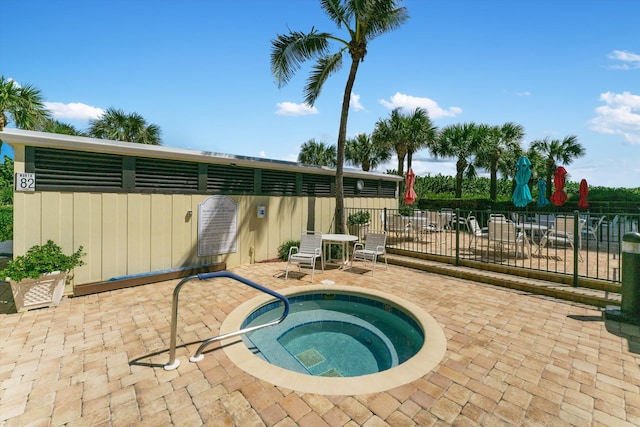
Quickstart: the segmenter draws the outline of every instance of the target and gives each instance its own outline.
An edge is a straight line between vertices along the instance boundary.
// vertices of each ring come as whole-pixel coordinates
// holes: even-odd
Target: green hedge
[[[13,206],[0,206],[0,241],[13,240]]]

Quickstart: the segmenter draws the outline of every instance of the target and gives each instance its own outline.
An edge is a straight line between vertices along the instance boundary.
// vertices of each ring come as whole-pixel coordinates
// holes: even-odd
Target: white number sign
[[[35,191],[35,187],[36,178],[34,173],[15,173],[15,191]]]

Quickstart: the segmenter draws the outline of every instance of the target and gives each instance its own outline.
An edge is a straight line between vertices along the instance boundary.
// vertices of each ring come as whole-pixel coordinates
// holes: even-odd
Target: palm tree
[[[381,145],[373,142],[371,137],[365,133],[361,133],[352,138],[347,140],[345,148],[345,160],[350,164],[356,166],[361,166],[363,171],[369,171],[376,168],[380,164],[387,161],[390,157],[390,151]]]
[[[50,112],[45,108],[43,99],[40,90],[30,85],[20,86],[13,80],[0,76],[0,132],[12,120],[17,128],[30,130],[36,128],[41,122],[50,117]],[[3,142],[0,139],[0,148]]]
[[[404,160],[407,156],[407,168],[411,167],[413,153],[423,148],[432,147],[437,137],[437,128],[432,123],[426,110],[418,107],[410,114],[404,115],[400,112],[400,108],[397,108],[392,111],[389,118],[384,120],[380,120],[376,123],[372,138],[376,144],[385,145],[390,149],[396,152],[398,163],[397,173],[400,177],[404,175]]]
[[[478,149],[488,134],[489,127],[485,125],[479,125],[472,123],[449,125],[442,130],[437,141],[432,150],[435,157],[456,157],[456,184],[455,197],[460,199],[462,191],[462,182],[465,175],[470,178],[477,176],[472,157],[477,153]]]
[[[368,43],[378,36],[397,28],[409,18],[405,7],[398,7],[399,0],[320,0],[321,8],[336,25],[339,29],[346,28],[348,37],[344,38],[325,32],[320,32],[312,27],[309,33],[291,31],[287,34],[280,34],[272,41],[271,68],[279,87],[286,85],[305,60],[316,60],[304,89],[305,102],[312,107],[315,103],[326,80],[341,68],[343,56],[348,53],[351,58],[351,64],[343,95],[337,145],[335,225],[338,233],[343,233],[345,224],[344,205],[344,190],[343,186],[345,150],[349,107],[352,91],[359,66],[366,56]],[[334,53],[330,52],[330,42],[338,43],[341,47]]]
[[[436,126],[434,126],[429,117],[427,110],[419,107],[414,110],[414,112],[406,117],[407,145],[407,171],[412,165],[412,154],[421,149],[433,147],[438,136],[438,130]]]
[[[121,109],[108,108],[100,118],[90,121],[89,126],[88,135],[97,138],[138,143],[152,145],[161,145],[162,143],[160,136],[161,132],[158,126],[154,124],[147,124],[146,120],[137,113],[125,114]]]
[[[62,134],[76,136],[84,136],[83,132],[79,131],[73,126],[69,124],[61,122],[57,120],[50,118],[45,120],[38,128],[39,131],[50,133]]]
[[[561,141],[557,139],[550,140],[548,137],[542,140],[536,140],[531,143],[530,151],[537,151],[544,159],[544,174],[547,183],[546,194],[548,199],[551,195],[551,180],[558,162],[568,166],[574,159],[584,156],[586,152],[585,148],[579,144],[575,135],[568,135]]]
[[[408,149],[408,143],[406,139],[406,121],[399,108],[395,108],[391,113],[389,118],[377,121],[372,136],[372,140],[377,144],[393,149],[396,153],[398,165],[396,171],[399,176],[403,176],[404,162]]]
[[[333,145],[329,146],[321,142],[317,142],[314,138],[302,144],[298,159],[299,162],[313,165],[335,167],[336,163],[336,147]]]
[[[521,141],[524,136],[524,127],[511,121],[500,126],[491,127],[488,131],[486,139],[480,144],[475,161],[476,166],[486,168],[490,173],[490,200],[497,201],[497,176],[499,171],[505,176],[512,176],[515,165],[514,157],[517,159],[522,153]]]

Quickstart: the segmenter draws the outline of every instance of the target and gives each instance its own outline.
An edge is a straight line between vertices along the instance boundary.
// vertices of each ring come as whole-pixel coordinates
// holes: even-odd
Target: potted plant
[[[369,228],[371,217],[369,212],[361,210],[352,214],[348,215],[347,222],[349,233],[356,236],[362,241],[365,237]]]
[[[29,309],[50,306],[57,306],[61,300],[68,272],[78,266],[85,265],[82,259],[85,254],[81,245],[75,253],[68,255],[64,254],[61,248],[50,239],[43,245],[32,246],[24,255],[19,256],[8,262],[6,267],[0,274],[4,274],[6,280],[10,283],[16,306],[18,312],[25,311]]]

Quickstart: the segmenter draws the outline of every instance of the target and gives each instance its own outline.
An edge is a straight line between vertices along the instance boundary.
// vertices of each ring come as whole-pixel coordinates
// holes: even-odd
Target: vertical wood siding
[[[204,257],[197,256],[197,235],[198,205],[206,199],[207,195],[34,192],[36,193],[16,193],[14,199],[14,253],[19,256],[32,246],[54,239],[68,254],[83,245],[86,253],[86,265],[75,270],[74,283],[81,284],[107,280],[112,278],[224,261],[229,267],[276,258],[278,246],[287,240],[298,240],[301,233],[307,229],[325,233],[331,230],[335,204],[332,198],[257,196],[231,196],[238,205],[238,252]],[[380,199],[346,198],[346,207],[397,208],[397,199]],[[266,206],[265,218],[257,218],[257,205]]]

